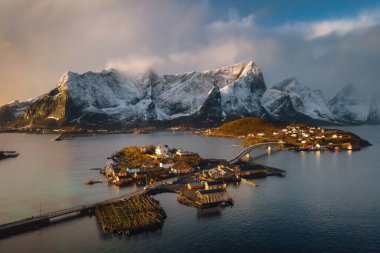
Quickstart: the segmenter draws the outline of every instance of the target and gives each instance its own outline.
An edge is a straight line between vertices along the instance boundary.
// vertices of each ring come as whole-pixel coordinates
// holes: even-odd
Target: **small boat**
[[[20,154],[15,151],[0,151],[0,160],[2,159],[11,158],[19,156],[19,155]]]

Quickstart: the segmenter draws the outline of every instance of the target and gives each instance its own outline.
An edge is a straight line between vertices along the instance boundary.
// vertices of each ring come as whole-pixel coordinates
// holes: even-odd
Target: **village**
[[[264,177],[274,175],[284,176],[286,171],[278,171],[263,165],[249,163],[249,155],[242,158],[238,163],[234,164],[222,159],[203,159],[196,153],[163,145],[155,146],[154,145],[139,147],[127,147],[108,158],[105,166],[102,171],[107,179],[109,183],[119,186],[126,186],[132,184],[136,184],[144,186],[144,190],[150,193],[163,192],[174,192],[179,194],[178,201],[183,204],[199,208],[233,205],[233,200],[229,196],[227,190],[227,184],[232,183],[239,183],[242,178],[253,178]],[[157,183],[164,181],[166,183],[152,189]]]
[[[258,143],[273,142],[279,142],[278,148],[283,150],[306,151],[342,151],[347,150],[352,151],[359,150],[363,147],[368,146],[368,142],[361,139],[357,136],[351,133],[340,130],[332,129],[328,129],[321,127],[303,124],[275,125],[267,125],[263,124],[258,127],[252,126],[254,127],[244,126],[248,123],[240,123],[242,129],[239,133],[235,132],[230,133],[227,128],[222,127],[196,131],[193,133],[209,136],[227,136],[243,140],[241,145],[246,146],[250,146]]]

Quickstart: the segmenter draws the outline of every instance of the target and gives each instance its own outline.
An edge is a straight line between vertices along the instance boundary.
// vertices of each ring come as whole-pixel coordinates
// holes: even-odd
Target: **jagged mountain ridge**
[[[258,66],[251,61],[237,64],[211,71],[197,72],[190,72],[182,74],[160,76],[150,71],[138,77],[129,77],[115,70],[109,70],[98,73],[90,72],[82,74],[67,72],[60,79],[55,89],[40,97],[26,110],[24,114],[12,120],[7,126],[12,127],[49,127],[53,128],[71,125],[78,125],[85,128],[115,128],[148,125],[152,122],[169,121],[179,120],[190,117],[202,119],[208,119],[209,124],[215,124],[227,118],[235,118],[247,116],[260,117],[263,113],[259,100],[266,89],[262,73]],[[209,115],[206,108],[214,108],[214,112]]]
[[[268,117],[278,120],[296,122],[317,123],[337,123],[337,118],[331,112],[327,105],[326,100],[320,90],[314,90],[298,82],[298,79],[294,78],[289,78],[275,85],[271,88],[267,90],[261,99],[261,104],[268,114]]]
[[[11,128],[57,128],[69,126],[78,126],[89,129],[109,128],[115,129],[150,126],[168,126],[182,124],[188,124],[199,127],[206,127],[218,125],[222,122],[244,117],[263,117],[288,122],[298,122],[324,124],[362,124],[367,123],[376,124],[380,122],[378,101],[374,100],[370,103],[364,99],[358,99],[355,95],[355,90],[349,86],[345,87],[334,98],[327,102],[321,91],[312,89],[300,83],[294,78],[289,78],[267,89],[260,68],[251,61],[232,65],[220,69],[171,75],[159,75],[151,71],[145,73],[139,76],[129,76],[114,70],[107,70],[100,72],[87,72],[83,74],[68,72],[63,75],[53,90],[35,99],[25,102],[16,102],[0,107],[0,127]],[[368,108],[368,113],[358,115],[356,108]]]
[[[350,83],[342,88],[329,102],[328,105],[330,109],[334,114],[338,116],[341,121],[346,121],[350,123],[360,123],[367,122],[370,116],[371,104],[371,100],[369,95],[364,94],[362,90],[358,89]]]

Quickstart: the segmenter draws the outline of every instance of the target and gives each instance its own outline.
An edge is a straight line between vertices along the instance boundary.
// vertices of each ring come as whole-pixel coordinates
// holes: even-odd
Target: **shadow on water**
[[[211,218],[221,216],[222,212],[221,208],[219,207],[214,207],[216,208],[199,209],[198,209],[197,213],[197,217],[198,219]]]

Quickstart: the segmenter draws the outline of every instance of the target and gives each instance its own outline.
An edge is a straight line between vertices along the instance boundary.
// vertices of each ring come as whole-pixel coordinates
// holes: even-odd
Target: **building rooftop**
[[[211,181],[206,183],[210,186],[219,185],[223,185],[224,183],[224,181],[220,180],[216,181]]]
[[[210,190],[199,190],[199,193],[202,195],[211,194],[218,193],[222,193],[225,191],[222,189],[212,189]]]

